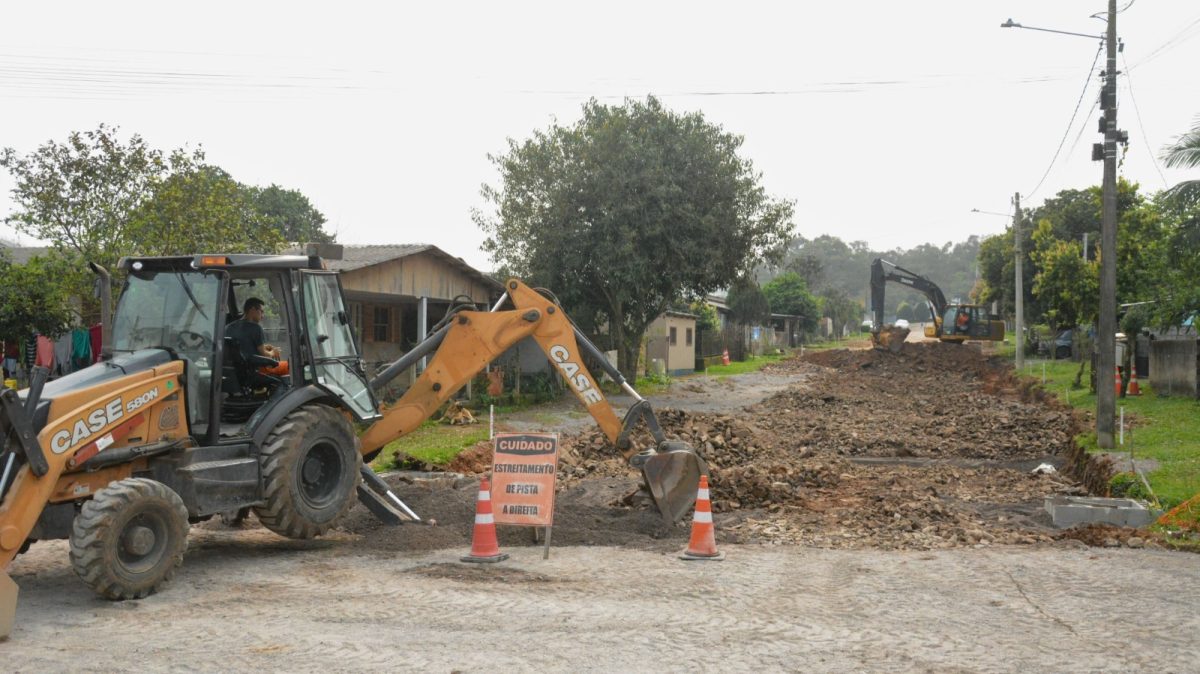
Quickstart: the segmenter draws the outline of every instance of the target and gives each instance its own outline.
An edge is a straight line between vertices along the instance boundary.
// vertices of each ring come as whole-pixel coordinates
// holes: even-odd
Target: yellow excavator
[[[122,258],[118,267],[127,275],[115,313],[109,314],[110,297],[102,296],[102,311],[114,319],[104,325],[101,362],[47,383],[47,370],[36,368],[29,389],[0,392],[0,638],[13,629],[18,591],[6,570],[11,561],[38,539],[70,539],[69,561],[81,579],[99,595],[114,600],[140,598],[159,589],[182,563],[190,523],[251,508],[265,527],[289,538],[310,538],[326,533],[358,498],[379,518],[391,524],[421,520],[365,465],[389,442],[417,428],[488,364],[527,336],[538,343],[608,438],[643,475],[644,484],[666,521],[677,521],[691,508],[705,463],[687,443],[666,440],[650,406],[572,323],[551,295],[511,278],[496,305],[483,312],[470,305],[453,308],[424,341],[369,379],[355,343],[338,275],[326,269],[323,259],[340,255],[340,246],[309,246],[301,256],[239,254]],[[251,295],[270,308],[273,340],[288,363],[242,350],[229,328]],[[597,363],[635,402],[619,420],[584,361]],[[394,405],[380,405],[377,392],[424,357],[429,365]],[[639,452],[631,448],[629,433],[644,420],[657,445]],[[106,291],[109,272],[93,264]]]
[[[926,298],[932,320],[924,326],[925,337],[945,342],[960,343],[967,341],[1003,341],[1005,332],[1004,322],[987,313],[981,305],[955,303],[948,303],[940,287],[927,278],[877,257],[872,263],[870,284],[871,304],[873,312],[872,341],[875,348],[897,352],[909,334],[908,328],[884,324],[885,284],[890,281],[922,292]]]

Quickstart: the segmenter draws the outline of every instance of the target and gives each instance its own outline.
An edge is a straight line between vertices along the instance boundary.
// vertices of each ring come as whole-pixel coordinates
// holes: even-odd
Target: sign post
[[[557,434],[495,434],[494,443],[492,501],[495,523],[523,526],[545,527],[545,544],[544,559],[548,559],[553,515],[559,439]]]

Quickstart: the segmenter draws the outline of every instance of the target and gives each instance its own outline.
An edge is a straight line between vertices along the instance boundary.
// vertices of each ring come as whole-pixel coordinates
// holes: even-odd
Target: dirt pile
[[[741,411],[687,412],[675,409],[656,410],[666,438],[689,443],[707,460],[719,541],[895,549],[929,549],[955,546],[1049,542],[1057,536],[1041,506],[1047,495],[1086,493],[1083,487],[1061,473],[1035,474],[1030,470],[1044,461],[1063,468],[1077,425],[1069,410],[1039,397],[1014,379],[1006,368],[968,346],[907,343],[899,353],[871,350],[818,352],[772,365],[773,377],[794,373],[798,383]],[[562,435],[555,540],[559,542],[626,544],[655,549],[675,545],[687,536],[687,525],[665,526],[647,499],[637,494],[640,478],[602,433],[595,430]],[[406,528],[407,545],[438,545],[463,534],[472,522],[475,475],[490,469],[490,444],[481,443],[457,457],[450,468],[471,478],[447,478],[454,488],[435,488],[418,482],[397,485],[402,497],[441,520],[442,528]],[[635,451],[654,442],[644,427],[631,436]],[[501,536],[516,544],[529,535],[509,532]],[[367,519],[353,526],[371,526]]]

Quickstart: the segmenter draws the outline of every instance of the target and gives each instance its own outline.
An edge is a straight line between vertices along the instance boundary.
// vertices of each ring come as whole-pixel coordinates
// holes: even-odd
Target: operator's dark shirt
[[[261,325],[244,319],[239,319],[227,325],[225,335],[235,340],[243,357],[247,359],[251,356],[260,355],[259,349],[265,342],[265,333]]]

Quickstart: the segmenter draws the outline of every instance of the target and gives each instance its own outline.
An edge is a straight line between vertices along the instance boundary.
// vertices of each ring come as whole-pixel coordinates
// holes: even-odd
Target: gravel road
[[[344,539],[297,543],[253,530],[193,531],[192,548],[178,576],[163,592],[140,601],[113,603],[94,598],[69,570],[64,542],[42,542],[10,567],[23,592],[12,639],[0,646],[6,672],[145,670],[228,671],[775,671],[1088,672],[1195,672],[1200,621],[1193,602],[1200,574],[1196,556],[1158,550],[1092,549],[1065,545],[914,552],[809,549],[798,547],[725,546],[726,562],[689,564],[661,552],[601,547],[554,548],[549,561],[542,561],[539,548],[510,548],[512,560],[490,568],[458,564],[464,550],[362,555]]]

